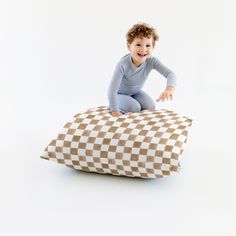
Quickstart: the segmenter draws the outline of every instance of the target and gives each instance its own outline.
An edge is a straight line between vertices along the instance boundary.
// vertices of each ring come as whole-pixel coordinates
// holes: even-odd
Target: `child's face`
[[[128,48],[131,53],[131,56],[133,60],[134,65],[137,66],[141,65],[145,60],[151,56],[153,49],[153,39],[152,37],[150,38],[135,38],[131,44],[128,44]]]

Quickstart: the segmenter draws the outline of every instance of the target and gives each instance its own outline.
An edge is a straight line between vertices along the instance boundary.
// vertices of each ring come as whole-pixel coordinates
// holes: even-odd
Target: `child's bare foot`
[[[130,115],[132,114],[132,112],[128,112],[125,114]]]

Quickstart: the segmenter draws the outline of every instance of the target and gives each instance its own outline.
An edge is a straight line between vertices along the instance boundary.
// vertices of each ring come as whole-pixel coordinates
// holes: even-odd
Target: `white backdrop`
[[[165,0],[127,1],[57,0],[3,0],[0,4],[0,97],[1,113],[0,120],[1,138],[0,189],[0,236],[25,235],[114,235],[159,235],[163,236],[236,235],[235,224],[235,201],[236,155],[234,149],[235,133],[235,98],[236,80],[234,67],[236,50],[235,13],[235,4],[233,0],[181,0],[177,1]],[[157,103],[158,108],[168,108],[190,117],[194,120],[182,161],[182,172],[166,178],[155,180],[145,180],[87,173],[72,170],[63,166],[39,159],[40,154],[49,142],[73,115],[88,108],[100,105],[107,105],[107,89],[116,63],[127,52],[125,37],[127,30],[138,22],[147,22],[156,28],[160,38],[154,51],[154,55],[175,72],[178,78],[178,84],[173,102]],[[153,70],[144,88],[153,98],[157,98],[165,86],[165,79]]]

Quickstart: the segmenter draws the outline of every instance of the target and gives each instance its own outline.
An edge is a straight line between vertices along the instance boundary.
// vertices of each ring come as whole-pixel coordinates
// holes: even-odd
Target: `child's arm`
[[[153,68],[155,69],[167,79],[167,83],[165,91],[161,93],[158,99],[156,100],[157,102],[162,100],[163,101],[171,99],[172,100],[175,87],[176,87],[176,75],[168,68],[159,61],[160,60],[155,57],[152,57]]]
[[[123,68],[119,65],[121,64],[117,64],[116,68],[115,69],[108,89],[108,93],[109,107],[112,115],[117,117],[118,116],[122,115],[119,108],[117,98],[118,92],[123,75]]]

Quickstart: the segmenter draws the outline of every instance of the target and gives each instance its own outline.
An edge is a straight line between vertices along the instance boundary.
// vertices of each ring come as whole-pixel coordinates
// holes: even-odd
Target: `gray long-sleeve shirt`
[[[138,67],[135,67],[132,62],[131,54],[127,54],[118,62],[116,66],[109,86],[108,93],[109,106],[111,111],[117,111],[119,110],[117,98],[117,94],[133,95],[140,91],[144,84],[151,70],[154,69],[156,70],[167,79],[167,86],[171,86],[176,87],[176,77],[174,73],[160,62],[157,58],[152,56],[144,61],[145,62]]]

